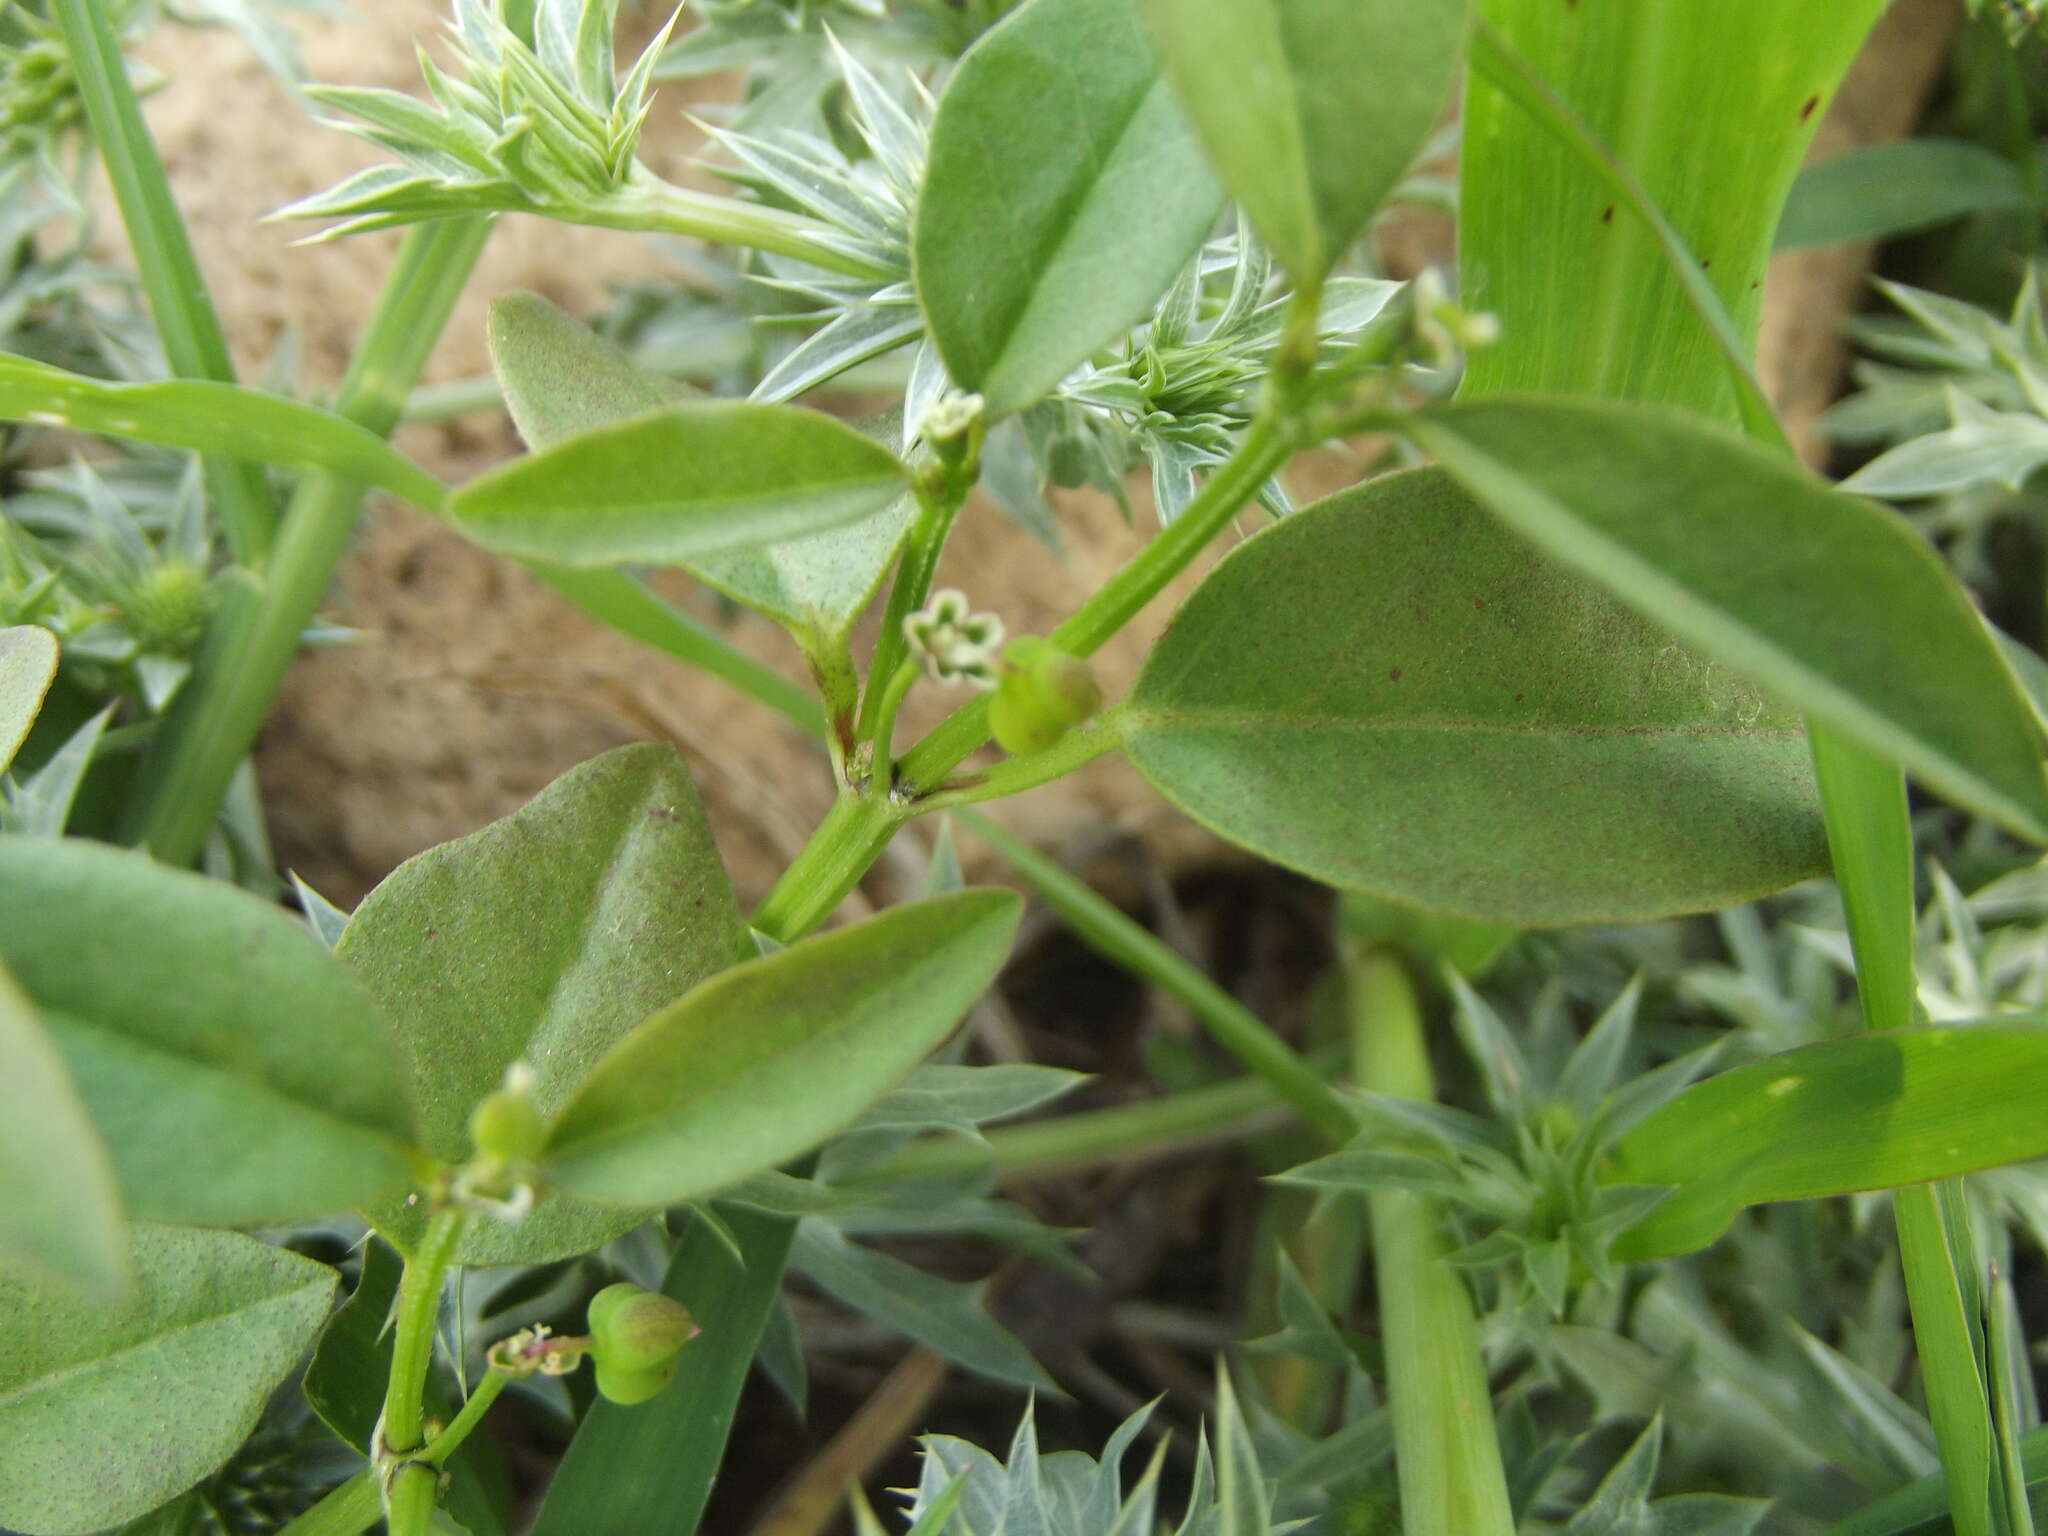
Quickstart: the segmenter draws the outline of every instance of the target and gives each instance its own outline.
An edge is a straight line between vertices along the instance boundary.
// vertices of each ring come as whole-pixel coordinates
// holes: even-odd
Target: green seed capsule
[[[610,1400],[629,1405],[651,1398],[674,1375],[681,1349],[699,1331],[686,1308],[667,1297],[625,1282],[607,1287],[592,1299],[587,1312],[598,1390]]]
[[[1039,637],[1021,637],[1005,648],[1006,667],[990,704],[990,727],[998,744],[1015,756],[1046,750],[1057,743],[1071,727],[1090,717],[1101,705],[1101,690],[1087,664]]]

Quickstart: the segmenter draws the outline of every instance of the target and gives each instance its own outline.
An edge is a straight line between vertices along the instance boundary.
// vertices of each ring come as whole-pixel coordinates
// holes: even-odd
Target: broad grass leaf
[[[585,429],[465,483],[448,500],[450,514],[477,541],[508,554],[575,565],[680,564],[714,553],[775,543],[870,518],[891,508],[908,488],[907,472],[890,451],[833,417],[787,405],[704,400],[669,405],[615,424]]]
[[[1141,8],[1167,75],[1226,187],[1300,287],[1316,287],[1403,174],[1445,106],[1468,24],[1464,0],[1416,5],[1410,0],[1141,0]]]
[[[915,220],[912,245],[916,289],[937,348],[956,384],[982,394],[993,417],[1020,410],[1050,391],[1066,373],[1143,318],[1210,234],[1223,198],[1140,24],[1136,0],[1028,0],[970,49],[948,82],[933,124],[928,172]]]
[[[2048,1154],[2048,1028],[2003,1019],[1969,1026],[1874,1032],[1802,1047],[1705,1079],[1638,1123],[1613,1149],[1604,1177],[1610,1181],[1671,1186],[1674,1192],[1618,1240],[1615,1257],[1633,1260],[1688,1252],[1712,1242],[1745,1205],[1918,1184]]]
[[[59,662],[60,647],[54,633],[35,624],[0,628],[0,772],[4,772],[32,727]]]
[[[1912,527],[1882,508],[1824,486],[1785,460],[1691,414],[1650,407],[1523,398],[1454,406],[1417,418],[1413,433],[1493,512],[1547,555],[1600,584],[1680,637],[1907,769],[1934,790],[2036,841],[2048,840],[2048,781],[2030,706],[1958,581]]]
[[[129,1280],[119,1191],[111,1159],[53,1043],[28,1000],[2,965],[0,969],[0,1145],[0,1275],[107,1296],[123,1293]]]
[[[125,1304],[49,1293],[0,1278],[0,1526],[49,1536],[94,1532],[139,1517],[213,1472],[244,1442],[271,1393],[299,1359],[326,1317],[336,1277],[326,1266],[237,1234],[142,1226],[133,1231],[127,1258],[136,1277],[135,1295]]]
[[[281,910],[245,892],[96,842],[0,837],[0,955],[36,1006],[110,1151],[125,1203],[138,1220],[214,1225],[279,1222],[328,1214],[394,1191],[409,1178],[413,1122],[393,1032],[363,988],[307,931]]]
[[[637,744],[614,749],[567,772],[512,816],[406,861],[366,898],[345,930],[337,951],[394,1019],[407,1060],[425,1145],[436,1158],[459,1164],[471,1155],[467,1117],[517,1059],[536,1071],[535,1102],[544,1114],[561,1107],[608,1050],[648,1014],[677,998],[745,952],[746,932],[686,768],[667,745]],[[642,1215],[551,1197],[518,1223],[473,1222],[458,1253],[464,1263],[538,1263],[586,1252],[633,1225]],[[415,1211],[377,1212],[376,1222],[407,1248],[422,1222]]]
[[[1784,200],[1836,84],[1884,6],[1884,0],[1727,0],[1715,5],[1566,5],[1557,0],[1486,0],[1485,17],[1629,167],[1701,262],[1742,337],[1753,338],[1761,310],[1763,274]],[[1538,389],[1683,404],[1734,420],[1735,400],[1724,362],[1655,241],[1576,152],[1485,79],[1474,77],[1464,106],[1460,158],[1459,264],[1469,305],[1498,315],[1502,338],[1468,360],[1465,397]]]
[[[1425,908],[1525,926],[1646,918],[1731,904],[1818,872],[1826,857],[1804,733],[1795,717],[1592,588],[1535,559],[1437,469],[1386,477],[1330,498],[1249,539],[1201,584],[1149,658],[1129,700],[1128,751],[1138,769],[1176,805],[1223,836],[1326,882]]]
[[[93,379],[23,357],[0,353],[0,420],[35,421],[237,459],[326,470],[343,479],[385,489],[431,511],[440,509],[448,488],[376,434],[339,415],[272,393],[203,379],[118,384]]]
[[[597,1065],[557,1119],[545,1157],[545,1172],[564,1188],[591,1199],[655,1206],[703,1196],[801,1153],[856,1119],[940,1043],[993,978],[1007,954],[1021,903],[1008,891],[970,890],[908,904],[727,970],[644,1021]]]
[[[677,390],[638,369],[623,352],[544,299],[532,294],[512,294],[493,302],[488,332],[494,365],[515,422],[530,447],[542,450],[577,432],[622,421],[675,401]],[[872,595],[907,530],[913,502],[901,495],[884,508],[848,524],[754,547],[704,555],[687,563],[698,577],[797,633],[808,646],[845,633]]]
[[[743,1251],[737,1257],[705,1221],[692,1221],[677,1244],[662,1290],[687,1305],[704,1332],[679,1357],[676,1378],[648,1403],[627,1408],[601,1399],[591,1404],[545,1494],[530,1536],[640,1536],[649,1532],[696,1532],[717,1475],[742,1387],[753,1370],[759,1341],[782,1292],[782,1276],[796,1222],[730,1206],[720,1212]]]

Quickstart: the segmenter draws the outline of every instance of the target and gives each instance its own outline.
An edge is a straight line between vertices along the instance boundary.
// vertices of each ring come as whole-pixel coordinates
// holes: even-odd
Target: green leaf
[[[2036,841],[2048,840],[2048,783],[2029,706],[1961,586],[1923,539],[1895,515],[1814,481],[1786,460],[1686,414],[1649,407],[1523,399],[1451,407],[1417,420],[1413,431],[1477,497],[1545,553],[1603,585],[1677,635],[1906,768],[1938,792]]]
[[[0,1205],[0,1274],[116,1296],[127,1288],[126,1249],[118,1187],[109,1155],[64,1067],[63,1059],[4,966],[0,966],[0,1081],[0,1189],[8,1192]]]
[[[855,1119],[940,1043],[993,978],[1005,957],[1022,904],[1008,891],[971,890],[899,906],[851,927],[807,940],[726,971],[644,1022],[600,1063],[558,1118],[546,1153],[545,1172],[564,1187],[589,1198],[646,1205],[677,1202],[709,1193],[803,1152]]]
[[[662,1290],[687,1304],[704,1332],[679,1356],[677,1376],[661,1394],[631,1409],[601,1400],[591,1405],[548,1489],[530,1536],[642,1536],[649,1532],[695,1533],[717,1476],[740,1393],[755,1360],[758,1341],[781,1292],[781,1275],[797,1223],[739,1208],[727,1208],[723,1215],[742,1246],[744,1262],[702,1221],[693,1221],[677,1245]],[[651,1466],[662,1469],[659,1477],[645,1475]]]
[[[405,1263],[392,1247],[371,1235],[361,1246],[361,1269],[354,1289],[322,1327],[300,1387],[308,1404],[332,1433],[359,1453],[367,1455],[386,1392],[393,1350],[392,1313]]]
[[[1777,249],[1888,238],[1932,227],[1974,212],[2015,210],[2025,207],[2029,197],[2019,173],[2005,157],[1982,145],[1959,140],[1913,139],[1861,147],[1803,169],[1794,183],[1774,239]]]
[[[604,1054],[641,1020],[746,952],[746,933],[685,766],[667,746],[635,743],[573,768],[512,816],[407,861],[363,900],[337,950],[398,1024],[428,1151],[452,1165],[469,1159],[469,1113],[518,1059],[535,1069],[534,1102],[545,1115],[561,1107]],[[639,1215],[552,1197],[516,1225],[473,1222],[458,1253],[463,1263],[538,1263],[585,1252],[634,1225]],[[378,1212],[376,1223],[407,1248],[422,1225],[416,1212]]]
[[[789,1264],[842,1303],[902,1333],[973,1372],[999,1382],[1057,1392],[1056,1385],[1016,1337],[993,1320],[986,1309],[983,1286],[942,1279],[882,1253],[852,1243],[821,1220],[810,1218],[800,1221]]]
[[[430,510],[438,510],[446,500],[447,487],[376,434],[343,417],[284,397],[231,384],[189,379],[141,383],[107,383],[12,354],[0,353],[0,419],[63,426],[237,459],[328,470],[343,479],[382,488]]]
[[[128,1253],[137,1281],[136,1295],[126,1305],[27,1290],[0,1278],[0,1525],[45,1536],[92,1532],[138,1517],[215,1471],[254,1428],[268,1395],[298,1360],[325,1318],[336,1276],[326,1266],[237,1234],[138,1226]]]
[[[1807,143],[1841,77],[1885,0],[1727,0],[1717,5],[1638,4],[1592,8],[1549,0],[1485,0],[1483,15],[1605,144],[1612,146],[1700,261],[1745,343],[1755,336],[1772,234]],[[1537,389],[1675,403],[1733,418],[1736,401],[1723,358],[1656,241],[1576,150],[1486,79],[1472,79],[1461,133],[1459,247],[1467,303],[1499,317],[1502,339],[1470,357],[1463,388],[1467,397]]]
[[[1176,92],[1228,190],[1301,288],[1315,288],[1402,175],[1443,110],[1464,41],[1468,6],[1461,0],[1416,5],[1410,0],[1141,0],[1142,11]]]
[[[58,641],[50,631],[34,624],[0,628],[0,773],[5,771],[35,721],[45,695],[56,674],[60,652]]]
[[[1826,851],[1800,722],[1721,668],[1694,655],[1590,587],[1533,558],[1438,470],[1391,476],[1331,497],[1248,540],[1202,583],[1148,659],[1128,705],[1127,747],[1134,764],[1176,805],[1223,836],[1324,881],[1422,907],[1527,926],[1644,918],[1731,904],[1818,872]]]
[[[626,354],[544,299],[532,294],[512,294],[494,301],[490,315],[490,343],[495,368],[516,425],[530,446],[541,450],[577,432],[625,420],[672,402],[677,391],[636,367]],[[796,632],[808,645],[844,634],[870,597],[897,550],[908,525],[912,504],[907,496],[854,523],[756,548],[702,556],[689,565],[694,573],[737,600]],[[611,598],[612,607],[646,609],[648,603],[625,592]],[[553,582],[559,573],[543,572]]]
[[[833,417],[787,405],[706,400],[671,405],[620,423],[580,431],[466,483],[449,498],[449,511],[477,541],[506,553],[575,565],[678,564],[715,552],[775,543],[876,516],[890,508],[908,489],[907,475],[894,454]]]
[[[107,1145],[129,1210],[142,1220],[214,1225],[279,1222],[326,1214],[388,1193],[408,1179],[412,1122],[392,1031],[361,987],[300,924],[271,904],[220,882],[160,866],[144,856],[85,841],[0,837],[0,955],[39,1009]]]
[[[956,384],[983,394],[992,417],[1018,411],[1048,392],[1067,372],[1144,318],[1206,238],[1221,208],[1221,194],[1140,26],[1135,0],[1028,0],[969,50],[945,88],[933,125],[928,169],[911,240],[916,287],[933,339]]]
[[[2039,1110],[2048,1094],[2048,1028],[2020,1027],[2003,1018],[1995,1024],[1874,1032],[1800,1048],[1706,1079],[1638,1123],[1614,1146],[1604,1180],[1670,1186],[1675,1191],[1616,1243],[1616,1257],[1630,1260],[1689,1252],[1714,1240],[1744,1205],[1912,1185],[2048,1154],[2048,1120]]]

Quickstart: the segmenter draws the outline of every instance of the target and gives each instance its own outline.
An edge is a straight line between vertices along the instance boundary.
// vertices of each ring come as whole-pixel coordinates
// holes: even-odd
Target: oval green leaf
[[[576,565],[681,564],[714,552],[771,544],[875,516],[891,507],[908,489],[907,472],[891,452],[834,418],[792,406],[705,400],[670,405],[623,422],[580,431],[464,484],[449,499],[449,511],[474,539],[504,553]]]
[[[1225,185],[1300,287],[1315,288],[1403,174],[1443,110],[1466,37],[1467,4],[1454,0],[1417,5],[1411,0],[1140,0],[1169,79]]]
[[[2048,1029],[2004,1018],[1976,1025],[1869,1033],[1785,1052],[1699,1082],[1632,1127],[1613,1149],[1604,1178],[1609,1182],[1672,1186],[1672,1193],[1618,1241],[1615,1257],[1632,1260],[1687,1253],[1713,1241],[1746,1205],[1919,1184],[2048,1154]]]
[[[956,384],[981,393],[994,417],[1020,410],[1051,390],[1067,372],[1143,318],[1193,256],[1220,213],[1222,196],[1144,34],[1133,0],[1029,0],[971,48],[947,84],[933,124],[929,166],[914,225],[912,247],[916,288],[934,341]]]
[[[44,1284],[74,1287],[102,1296],[119,1295],[128,1284],[126,1246],[118,1188],[111,1160],[63,1064],[62,1057],[40,1023],[31,1004],[4,967],[0,966],[0,1099],[0,1227],[0,1272]]]
[[[1445,408],[1415,419],[1413,432],[1476,497],[1544,553],[1599,583],[1680,637],[1900,765],[1936,791],[2034,841],[2048,841],[2048,779],[2030,706],[1963,589],[1918,532],[1887,510],[1819,484],[1788,461],[1688,412],[1603,402],[1505,399]]]
[[[631,418],[674,401],[675,390],[638,369],[622,351],[537,294],[511,294],[492,303],[488,334],[495,368],[515,423],[531,448],[543,449],[577,432]],[[849,524],[760,547],[706,555],[687,563],[695,575],[797,634],[808,650],[845,633],[869,600],[900,545],[909,523],[912,500],[901,496],[882,511]],[[588,594],[583,574],[568,595],[587,606],[609,595],[611,613],[646,611],[647,601],[630,592]],[[542,568],[541,575],[561,587],[564,573]]]
[[[1127,750],[1143,774],[1182,810],[1229,839],[1325,881],[1428,909],[1523,926],[1640,919],[1731,904],[1818,872],[1827,853],[1801,724],[1726,670],[1697,657],[1599,592],[1535,558],[1436,469],[1394,475],[1334,496],[1255,536],[1218,566],[1184,605],[1138,679],[1128,707]]]
[[[940,1043],[994,977],[1006,955],[1022,904],[1009,891],[972,890],[904,905],[851,927],[805,941],[725,972],[645,1021],[601,1062],[558,1118],[546,1156],[546,1173],[565,1188],[593,1199],[651,1205],[698,1198],[801,1153],[854,1120]]]
[[[54,634],[38,625],[0,627],[0,773],[6,770],[32,726],[59,664],[60,646]]]
[[[376,434],[341,416],[282,396],[231,384],[199,380],[111,384],[18,356],[0,353],[0,419],[61,426],[238,459],[327,470],[343,479],[381,488],[431,510],[440,509],[448,488]]]
[[[0,837],[0,954],[42,1015],[108,1147],[129,1211],[143,1220],[212,1225],[280,1222],[328,1214],[392,1191],[409,1177],[412,1122],[392,1031],[362,988],[308,932],[276,908],[243,891],[99,843]]]
[[[749,951],[747,934],[686,768],[672,748],[639,743],[610,751],[564,774],[521,810],[466,837],[429,850],[402,864],[363,901],[336,950],[397,1022],[428,1151],[450,1165],[469,1159],[469,1112],[519,1059],[533,1066],[535,1101],[544,1114],[556,1111],[613,1045],[651,1014]],[[552,1197],[518,1223],[473,1222],[458,1254],[463,1263],[539,1263],[586,1252],[634,1224],[641,1215]],[[423,1224],[416,1211],[402,1208],[375,1213],[374,1222],[409,1249]]]
[[[0,1278],[0,1526],[47,1536],[82,1536],[138,1517],[210,1474],[231,1456],[252,1430],[270,1394],[296,1363],[326,1318],[336,1276],[326,1266],[237,1234],[139,1226],[127,1254],[138,1284],[125,1305],[46,1293]]]

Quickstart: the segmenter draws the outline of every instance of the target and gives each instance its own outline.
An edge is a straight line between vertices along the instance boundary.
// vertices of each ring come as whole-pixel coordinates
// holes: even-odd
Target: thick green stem
[[[161,161],[128,78],[119,43],[102,0],[56,0],[53,7],[97,146],[109,177],[171,372],[178,377],[232,383],[236,380],[227,347]],[[274,511],[260,465],[210,456],[206,462],[207,482],[234,560],[247,566],[259,562],[269,550],[274,531]]]
[[[1369,1195],[1375,1270],[1401,1501],[1401,1528],[1407,1536],[1511,1536],[1515,1528],[1471,1299],[1461,1272],[1450,1264],[1441,1208],[1436,1200],[1390,1188]],[[1360,1085],[1385,1095],[1428,1101],[1435,1095],[1415,992],[1401,964],[1387,951],[1346,954],[1346,983]]]
[[[467,1213],[453,1206],[434,1213],[415,1252],[407,1259],[395,1304],[392,1361],[383,1411],[378,1428],[377,1454],[404,1457],[417,1455],[424,1447],[424,1390],[433,1354],[435,1332],[444,1283],[467,1220]]]
[[[909,813],[883,799],[844,794],[838,799],[795,860],[788,867],[751,918],[753,927],[780,943],[792,943],[827,919],[878,858]]]
[[[353,530],[363,487],[321,471],[307,475],[293,498],[276,546],[256,590],[243,601],[221,603],[190,678],[174,703],[138,775],[128,810],[126,836],[169,864],[188,864],[197,857],[235,769],[252,745]],[[408,233],[336,401],[336,412],[379,434],[389,432],[475,262],[489,228],[488,219],[455,219],[435,223]]]

